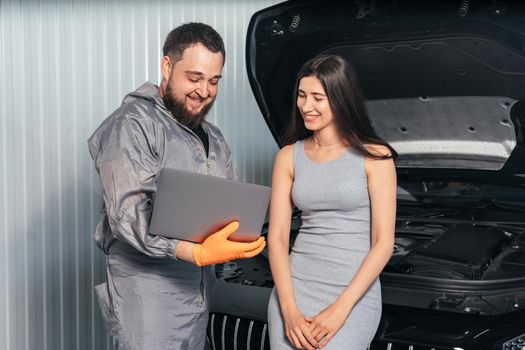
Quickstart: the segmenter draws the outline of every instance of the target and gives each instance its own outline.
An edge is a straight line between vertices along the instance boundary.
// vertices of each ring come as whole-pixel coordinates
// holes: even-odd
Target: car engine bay
[[[392,256],[381,276],[384,302],[394,304],[465,313],[496,314],[518,310],[525,307],[525,290],[522,285],[525,281],[525,217],[520,206],[513,211],[488,203],[475,205],[455,202],[425,204],[400,201],[398,208],[395,243]],[[269,288],[274,287],[266,250],[255,258],[238,260],[216,266],[215,271],[217,278],[230,283]],[[300,212],[294,212],[290,239],[291,247],[300,229]],[[505,281],[509,282],[509,290],[505,289]],[[267,225],[263,230],[263,235],[267,235]],[[407,292],[413,293],[407,298]]]

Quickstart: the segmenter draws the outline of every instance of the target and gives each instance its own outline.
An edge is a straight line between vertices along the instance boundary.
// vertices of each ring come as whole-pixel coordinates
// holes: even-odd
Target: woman
[[[377,329],[381,314],[381,297],[378,276],[391,256],[394,240],[396,193],[396,176],[393,160],[396,152],[374,132],[367,114],[362,93],[353,70],[347,61],[336,55],[323,55],[306,62],[298,73],[295,90],[296,104],[284,142],[285,146],[276,155],[273,174],[268,245],[271,268],[275,285],[268,311],[271,350],[290,349],[345,349],[360,350],[368,347]],[[290,220],[294,203],[302,212],[302,224],[290,256],[288,256]]]

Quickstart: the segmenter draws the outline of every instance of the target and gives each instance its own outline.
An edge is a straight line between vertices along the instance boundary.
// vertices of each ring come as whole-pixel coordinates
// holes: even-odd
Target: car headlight
[[[502,350],[525,350],[525,334],[523,334],[519,336],[504,343],[502,347]]]

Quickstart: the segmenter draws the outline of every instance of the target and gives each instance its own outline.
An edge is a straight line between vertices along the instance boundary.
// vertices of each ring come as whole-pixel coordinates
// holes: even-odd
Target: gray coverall
[[[122,105],[105,120],[88,140],[89,149],[102,183],[102,218],[94,234],[94,240],[107,256],[107,282],[95,287],[106,328],[112,337],[115,349],[135,350],[156,349],[196,350],[205,348],[205,334],[208,317],[209,268],[201,268],[175,258],[176,240],[148,234],[148,229],[159,172],[162,167],[175,168],[232,179],[237,179],[232,163],[230,150],[218,128],[205,121],[203,128],[209,137],[209,154],[207,158],[203,144],[196,134],[176,121],[164,105],[156,86],[148,82],[124,98]]]

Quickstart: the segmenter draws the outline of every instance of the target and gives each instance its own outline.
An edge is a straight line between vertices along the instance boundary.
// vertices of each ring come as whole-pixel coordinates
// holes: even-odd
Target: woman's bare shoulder
[[[282,169],[286,169],[290,172],[293,168],[293,162],[294,146],[292,143],[291,145],[287,145],[278,151],[275,157],[274,166]]]
[[[294,148],[294,144],[290,144],[285,146],[278,151],[276,155],[276,161],[279,159],[291,159],[293,158]]]
[[[391,150],[386,146],[378,144],[369,144],[365,145],[369,152],[370,152],[375,155],[380,157],[387,156],[391,156],[392,154]]]

